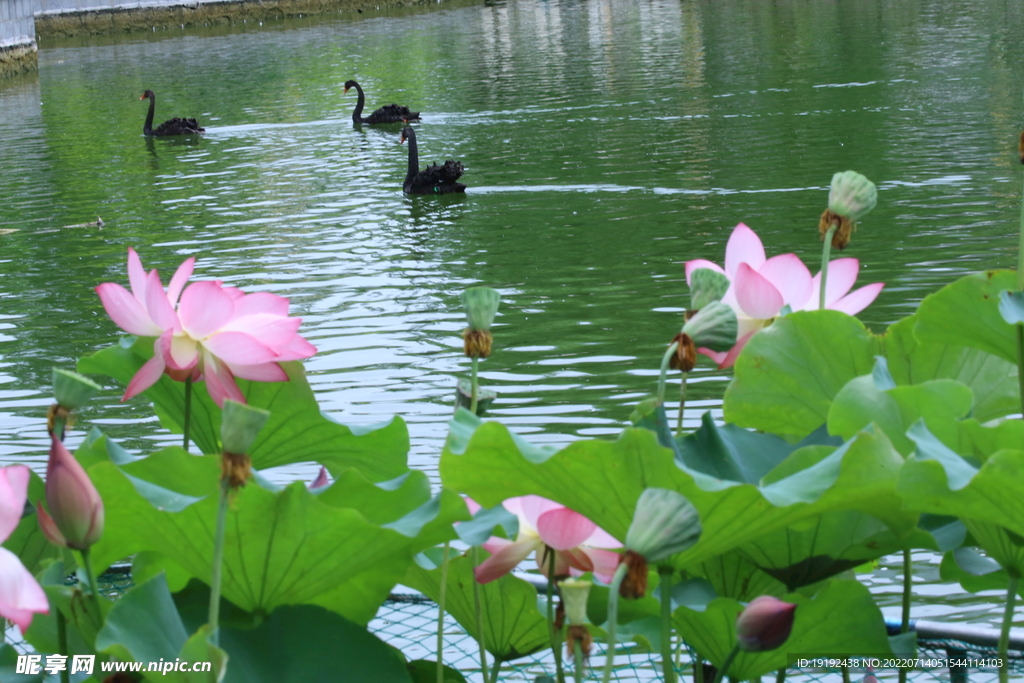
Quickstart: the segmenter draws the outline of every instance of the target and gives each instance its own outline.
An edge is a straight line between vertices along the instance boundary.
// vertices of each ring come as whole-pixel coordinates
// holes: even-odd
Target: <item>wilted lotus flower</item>
[[[251,474],[251,460],[249,452],[259,433],[269,418],[269,411],[230,400],[224,400],[221,426],[222,454],[221,464],[222,479],[227,481],[230,489],[243,487]]]
[[[778,648],[787,640],[791,632],[794,620],[794,615],[797,605],[783,601],[771,596],[764,595],[753,599],[737,618],[736,625],[739,648],[748,652],[760,652]]]
[[[518,517],[520,530],[515,541],[492,536],[483,546],[492,555],[474,570],[478,582],[487,583],[505,575],[533,553],[539,570],[546,575],[550,572],[548,550],[553,551],[555,556],[555,576],[565,576],[575,571],[580,573],[590,571],[605,581],[609,581],[619,562],[619,554],[602,548],[616,548],[622,545],[584,516],[557,503],[539,496],[529,495],[505,500],[502,504],[505,509]]]
[[[82,551],[86,550],[102,536],[104,525],[104,506],[99,494],[83,468],[55,435],[51,435],[51,445],[45,483],[46,499],[49,515],[40,503],[37,508],[41,530],[52,543]]]
[[[468,326],[463,335],[465,355],[469,357],[486,358],[490,355],[492,344],[492,337],[490,329],[499,306],[500,296],[496,290],[486,287],[473,287],[465,290],[462,295],[462,300],[466,310]]]
[[[587,616],[587,605],[592,582],[588,580],[572,578],[558,582],[559,592],[569,626],[566,635],[566,650],[569,656],[573,656],[575,643],[579,641],[584,658],[589,656],[592,643],[592,637],[586,626]]]
[[[690,260],[685,265],[687,281],[691,288],[696,284],[701,270],[708,269],[725,276],[731,284],[720,301],[734,310],[738,321],[737,342],[726,352],[698,345],[697,351],[715,361],[723,369],[733,365],[740,352],[754,334],[773,322],[787,306],[793,311],[817,308],[821,289],[821,274],[813,276],[796,254],[785,254],[767,258],[760,238],[745,224],[739,223],[733,231],[728,241],[725,254],[725,268],[704,259]],[[826,308],[854,315],[868,306],[885,285],[876,283],[851,291],[859,270],[859,262],[855,259],[837,259],[830,262],[826,287]]]
[[[131,292],[116,283],[103,283],[96,288],[106,311],[122,330],[141,337],[154,337],[154,355],[133,377],[122,400],[127,400],[153,385],[165,373],[177,381],[205,379],[210,397],[221,407],[226,398],[245,403],[234,377],[257,381],[287,381],[287,375],[278,363],[307,358],[317,350],[297,333],[301,319],[288,316],[289,299],[268,293],[245,294],[235,287],[224,287],[221,282],[197,282],[184,287],[193,270],[194,258],[189,258],[178,268],[166,293],[156,270],[146,273],[136,252],[129,248],[128,269]]]
[[[9,620],[16,624],[23,633],[28,629],[35,613],[47,614],[49,610],[47,598],[43,590],[14,553],[0,546],[0,618]],[[19,465],[0,468],[0,542],[5,541],[18,526],[24,510],[30,473],[27,467]]]
[[[657,562],[691,547],[699,540],[702,530],[698,512],[686,497],[675,491],[657,488],[649,488],[644,490],[637,502],[633,518],[626,536],[625,549],[622,560],[629,568],[618,593],[627,598],[640,598],[646,593],[649,562]]]
[[[842,249],[846,247],[858,220],[872,210],[877,202],[877,189],[874,183],[861,174],[853,171],[847,171],[834,174],[831,184],[828,209],[822,214],[819,224],[819,231],[823,241],[832,225],[837,226],[832,238],[832,247]]]
[[[677,350],[670,360],[670,367],[685,372],[691,371],[696,365],[697,346],[719,352],[727,352],[737,341],[738,319],[733,309],[719,301],[714,301],[703,307],[692,316],[688,317],[680,333],[671,342],[677,344]],[[702,268],[698,273],[713,272]]]

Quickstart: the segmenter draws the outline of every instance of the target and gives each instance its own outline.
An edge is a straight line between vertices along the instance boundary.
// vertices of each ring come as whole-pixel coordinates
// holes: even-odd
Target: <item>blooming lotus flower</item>
[[[0,546],[0,618],[7,619],[15,623],[23,633],[28,629],[35,613],[47,614],[49,610],[47,598],[43,590],[14,553]],[[19,465],[0,468],[0,542],[4,542],[17,527],[24,511],[30,472],[27,467]]]
[[[755,333],[770,324],[787,305],[792,311],[817,309],[821,287],[819,274],[812,277],[809,270],[795,254],[790,253],[767,258],[763,245],[756,233],[743,223],[738,223],[727,243],[724,268],[706,259],[691,260],[684,264],[688,285],[695,270],[706,268],[727,276],[731,284],[721,300],[736,312],[738,323],[737,343],[727,352],[717,352],[703,347],[697,351],[717,361],[720,368],[731,367],[744,346]],[[869,305],[884,287],[884,283],[875,283],[850,292],[859,271],[859,260],[852,258],[840,258],[830,262],[826,293],[826,308],[854,315]]]
[[[740,649],[749,652],[761,652],[778,648],[789,638],[794,621],[794,615],[797,605],[783,601],[771,596],[764,595],[753,599],[738,616],[736,622],[738,642]]]
[[[177,381],[205,379],[209,394],[220,407],[227,398],[243,403],[244,399],[235,381],[235,377],[258,381],[287,381],[287,375],[278,363],[310,357],[317,350],[296,332],[302,320],[288,316],[289,299],[268,293],[245,294],[237,288],[223,286],[222,282],[197,282],[184,287],[193,270],[194,258],[187,259],[177,270],[165,292],[156,269],[146,273],[136,252],[129,247],[128,270],[131,293],[116,283],[103,283],[96,288],[106,311],[123,330],[142,337],[154,337],[154,355],[133,377],[122,400],[127,400],[153,385],[165,373]]]
[[[506,499],[501,505],[519,518],[519,530],[515,542],[493,536],[482,545],[492,555],[474,570],[478,582],[487,583],[507,574],[533,552],[539,569],[546,576],[550,569],[547,548],[555,552],[555,576],[591,571],[605,582],[609,582],[619,562],[620,554],[601,548],[618,548],[622,545],[586,517],[555,502],[535,495]]]
[[[98,541],[103,532],[105,515],[102,499],[84,469],[55,435],[51,434],[51,443],[46,480],[46,499],[50,514],[40,505],[36,507],[41,528],[45,536],[56,545],[84,551]]]

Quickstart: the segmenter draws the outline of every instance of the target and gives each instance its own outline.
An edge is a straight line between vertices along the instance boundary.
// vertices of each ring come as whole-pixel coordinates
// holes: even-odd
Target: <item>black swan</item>
[[[410,127],[406,127],[401,131],[400,142],[409,141],[409,153],[408,172],[403,185],[404,192],[412,194],[443,194],[465,192],[467,185],[456,182],[465,169],[459,161],[449,160],[442,165],[433,164],[420,171],[418,169],[418,149],[414,130]]]
[[[159,125],[154,131],[152,127],[155,108],[155,96],[152,90],[146,90],[139,99],[149,99],[150,103],[143,130],[145,136],[172,136],[201,134],[205,132],[204,128],[200,127],[194,118],[185,119],[176,117],[168,120]]]
[[[364,94],[360,85],[355,80],[349,80],[344,85],[344,93],[347,93],[349,89],[354,87],[357,91],[358,95],[357,103],[352,115],[353,123],[379,124],[403,122],[420,119],[420,113],[410,111],[408,107],[392,104],[387,105],[374,111],[370,116],[365,118],[361,116],[365,102]]]

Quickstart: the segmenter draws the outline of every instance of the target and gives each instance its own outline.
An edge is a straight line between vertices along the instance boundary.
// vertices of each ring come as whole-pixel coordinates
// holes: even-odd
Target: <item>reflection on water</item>
[[[0,459],[43,461],[50,369],[111,342],[118,335],[91,288],[102,281],[126,282],[125,248],[136,246],[147,265],[169,274],[186,256],[198,257],[196,276],[290,297],[318,354],[305,364],[326,412],[345,423],[370,424],[399,413],[410,425],[413,465],[432,471],[450,413],[455,376],[469,372],[461,351],[461,290],[484,283],[502,291],[494,354],[482,365],[484,382],[499,392],[492,414],[536,442],[552,443],[617,433],[638,400],[653,390],[661,351],[677,330],[687,295],[681,263],[694,257],[720,261],[732,226],[743,220],[761,234],[771,253],[796,252],[811,264],[818,258],[817,222],[832,172],[854,167],[879,183],[879,206],[862,224],[846,254],[862,260],[861,283],[884,281],[888,287],[862,317],[876,330],[908,312],[925,294],[963,273],[1014,264],[1020,195],[1012,145],[1020,120],[1022,70],[1021,1],[919,7],[888,0],[830,4],[736,2],[517,0],[234,27],[97,38],[42,46],[39,73],[0,83],[0,424]],[[424,164],[454,158],[466,165],[464,197],[404,197],[400,191],[408,156],[395,127],[352,125],[353,98],[341,94],[347,79],[359,78],[373,107],[394,101],[424,112],[416,128]],[[172,441],[140,399],[122,405],[112,383],[107,396],[83,412],[82,425],[98,425],[134,449]],[[145,139],[137,94],[148,87],[160,93],[160,110],[195,116],[208,130],[203,139]],[[718,409],[728,376],[704,365],[693,374],[686,422]],[[937,593],[921,599],[971,619],[990,619]],[[885,567],[871,578],[879,593],[894,590],[899,578]],[[310,468],[292,467],[274,477],[313,476]],[[100,217],[104,228],[59,229]]]

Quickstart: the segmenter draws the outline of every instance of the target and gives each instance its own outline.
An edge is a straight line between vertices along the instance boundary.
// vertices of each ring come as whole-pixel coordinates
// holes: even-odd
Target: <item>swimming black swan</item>
[[[376,110],[370,116],[365,118],[361,117],[365,102],[364,94],[360,85],[355,80],[349,80],[344,85],[344,93],[354,87],[358,94],[358,100],[352,116],[353,122],[358,123],[377,124],[402,122],[420,119],[420,112],[413,112],[407,107],[394,104],[390,104]]]
[[[155,108],[155,96],[152,90],[146,90],[140,98],[140,100],[149,98],[150,102],[148,113],[144,125],[143,131],[145,136],[172,136],[201,134],[205,132],[204,128],[200,127],[194,118],[185,119],[176,117],[163,122],[154,130],[152,126]]]
[[[456,182],[465,169],[459,161],[447,160],[443,165],[433,164],[427,167],[422,171],[418,171],[418,149],[415,134],[411,127],[405,127],[402,131],[400,138],[400,143],[409,140],[409,153],[408,172],[403,185],[404,192],[412,194],[443,194],[465,192],[467,185]]]

